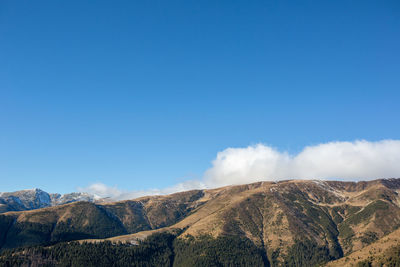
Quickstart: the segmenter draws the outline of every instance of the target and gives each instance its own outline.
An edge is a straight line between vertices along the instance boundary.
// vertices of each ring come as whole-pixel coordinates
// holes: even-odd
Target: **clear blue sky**
[[[260,142],[291,152],[297,152],[305,146],[336,140],[365,139],[371,141],[386,139],[400,139],[400,5],[399,1],[98,1],[0,1],[0,192],[36,187],[53,192],[69,192],[94,182],[101,182],[128,190],[165,187],[184,180],[201,177],[218,152],[228,147],[243,147]]]

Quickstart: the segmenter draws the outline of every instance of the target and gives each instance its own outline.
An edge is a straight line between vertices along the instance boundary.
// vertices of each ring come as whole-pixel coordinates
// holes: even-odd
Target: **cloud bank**
[[[286,152],[280,152],[272,147],[260,144],[243,148],[230,148],[218,153],[216,158],[213,162],[211,168],[205,172],[204,181],[207,186],[222,186],[232,184],[248,183],[265,180],[304,179],[315,179],[366,180],[379,178],[400,177],[400,140],[385,140],[377,142],[360,141],[350,142],[332,142],[306,147],[296,155],[291,155]]]
[[[201,181],[188,181],[168,188],[143,191],[124,192],[114,187],[108,187],[103,184],[94,184],[81,190],[103,197],[107,196],[116,199],[128,199],[145,195],[166,194],[193,189],[212,188],[228,185],[249,183],[260,181],[271,181],[290,179],[326,179],[349,180],[366,180],[382,178],[400,177],[400,140],[386,140],[375,142],[362,140],[351,142],[332,142],[306,147],[298,154],[291,154],[287,152],[278,150],[270,146],[262,144],[253,145],[243,148],[228,148],[218,153],[212,164],[211,168],[206,171]]]

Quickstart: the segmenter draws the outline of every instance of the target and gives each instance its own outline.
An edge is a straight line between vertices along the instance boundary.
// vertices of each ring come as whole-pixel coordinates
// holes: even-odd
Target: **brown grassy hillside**
[[[57,207],[25,212],[6,213],[0,216],[1,231],[0,238],[2,248],[15,247],[27,244],[40,244],[77,239],[101,239],[108,236],[113,241],[135,242],[155,232],[184,229],[179,238],[196,237],[207,235],[214,237],[225,236],[238,236],[247,238],[263,249],[272,264],[303,262],[324,262],[340,258],[364,248],[398,229],[400,225],[400,179],[385,179],[366,182],[313,181],[294,180],[277,182],[260,182],[247,185],[231,186],[208,190],[196,190],[164,196],[145,197],[137,199],[112,203],[96,204],[81,202]]]

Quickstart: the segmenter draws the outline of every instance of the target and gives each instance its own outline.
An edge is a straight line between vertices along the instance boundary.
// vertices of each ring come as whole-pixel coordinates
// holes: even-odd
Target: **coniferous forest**
[[[269,263],[261,249],[257,247],[248,240],[237,237],[220,237],[215,239],[208,236],[202,236],[198,238],[190,237],[186,239],[177,239],[175,234],[165,233],[161,233],[152,235],[144,241],[139,242],[137,245],[118,243],[113,243],[108,241],[96,243],[63,242],[50,247],[38,246],[7,250],[3,251],[0,257],[0,266],[7,266],[108,266],[269,266]]]
[[[177,238],[177,233],[157,233],[136,244],[106,241],[95,243],[73,241],[60,243],[50,246],[36,246],[5,250],[0,255],[0,266],[27,266],[31,267],[40,266],[85,266],[89,267],[114,266],[170,266],[260,266],[320,266],[329,261],[328,251],[308,241],[296,243],[285,257],[282,263],[269,261],[263,249],[255,245],[248,239],[235,236],[221,236],[216,238],[206,235],[198,237]],[[372,262],[378,263],[382,266],[399,266],[400,258],[400,246],[391,249],[389,254],[382,258],[377,259],[373,258],[360,262],[357,266],[371,266]]]

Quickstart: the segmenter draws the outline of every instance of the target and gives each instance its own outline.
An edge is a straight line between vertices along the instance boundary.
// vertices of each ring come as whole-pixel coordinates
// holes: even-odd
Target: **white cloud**
[[[385,140],[377,142],[370,142],[362,140],[353,142],[332,142],[306,147],[298,154],[291,154],[285,151],[281,152],[274,148],[263,144],[259,144],[242,148],[228,148],[218,153],[216,158],[212,163],[212,167],[205,172],[202,181],[187,181],[168,188],[142,191],[125,191],[99,183],[93,184],[86,188],[80,188],[80,191],[85,191],[101,197],[110,197],[117,200],[124,199],[130,199],[146,195],[152,195],[167,194],[194,189],[213,188],[228,185],[249,183],[259,181],[265,181],[289,179],[327,179],[350,180],[366,180],[380,178],[400,177],[400,140]]]
[[[400,176],[400,140],[385,140],[377,142],[360,141],[350,142],[333,142],[305,147],[301,152],[296,155],[291,155],[286,152],[280,152],[271,147],[261,144],[244,148],[230,148],[218,153],[217,158],[213,161],[212,166],[206,173],[204,179],[206,186],[212,187],[233,184],[238,184],[266,180],[299,179],[323,179],[356,180],[360,179],[365,180],[379,178],[384,178]]]

